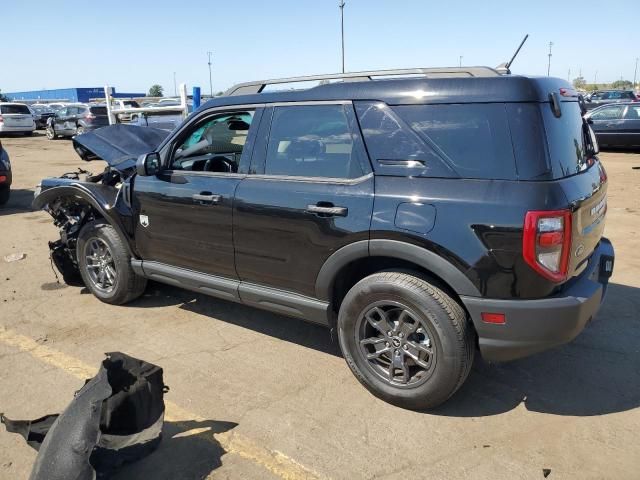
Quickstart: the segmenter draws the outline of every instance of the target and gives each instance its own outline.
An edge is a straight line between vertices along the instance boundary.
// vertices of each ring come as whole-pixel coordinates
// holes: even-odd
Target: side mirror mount
[[[155,175],[159,172],[160,168],[160,156],[156,151],[151,153],[143,154],[138,157],[136,164],[136,170],[138,175],[143,176],[151,176]]]

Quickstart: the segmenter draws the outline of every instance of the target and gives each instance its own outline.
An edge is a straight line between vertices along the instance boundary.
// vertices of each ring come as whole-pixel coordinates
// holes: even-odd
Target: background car
[[[54,110],[45,104],[34,104],[29,107],[33,113],[34,119],[36,125],[36,129],[42,129],[46,128],[48,118],[53,117],[55,114]]]
[[[35,123],[31,112],[26,104],[4,102],[0,104],[0,133],[22,133],[30,136],[35,129]]]
[[[141,108],[137,101],[133,100],[129,100],[113,99],[111,103],[112,108],[122,109]],[[120,113],[116,115],[120,122],[129,122],[138,118],[139,113]]]
[[[64,107],[56,112],[54,116],[48,119],[46,131],[46,135],[48,139],[52,140],[60,136],[65,137],[69,137],[82,134],[88,131],[109,125],[106,105],[87,105],[77,104]]]
[[[634,92],[630,90],[603,90],[599,91],[596,91],[585,97],[585,104],[588,110],[595,108],[602,105],[634,101],[638,101],[638,100]]]
[[[601,146],[624,147],[640,147],[640,103],[624,103],[601,106],[588,112],[585,117],[596,135],[598,142]]]
[[[8,202],[10,195],[10,188],[12,181],[11,165],[8,154],[3,148],[0,141],[0,205],[4,205]]]
[[[179,125],[183,122],[184,119],[181,112],[177,111],[167,111],[163,112],[144,112],[128,124],[132,125],[157,128],[170,131],[174,130]]]

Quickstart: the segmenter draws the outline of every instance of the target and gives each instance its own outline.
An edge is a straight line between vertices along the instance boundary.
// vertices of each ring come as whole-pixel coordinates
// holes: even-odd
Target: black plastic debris
[[[550,475],[551,471],[551,469],[545,468],[543,468],[543,474],[544,478],[546,478]]]
[[[108,353],[97,375],[86,382],[63,413],[45,416],[35,420],[10,420],[0,413],[0,419],[8,432],[17,433],[23,436],[29,445],[39,451],[29,480],[92,480],[96,478],[108,478],[122,466],[151,454],[160,444],[165,410],[163,396],[169,389],[164,385],[162,368],[119,352]]]

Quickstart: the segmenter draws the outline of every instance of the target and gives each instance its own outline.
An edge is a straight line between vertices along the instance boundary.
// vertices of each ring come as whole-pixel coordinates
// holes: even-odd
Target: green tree
[[[585,89],[586,85],[586,81],[581,75],[573,80],[573,86],[577,89]]]
[[[631,81],[627,80],[617,80],[610,85],[614,89],[629,89],[633,87],[633,85]]]
[[[150,87],[148,94],[148,96],[153,97],[162,97],[163,95],[163,88],[160,84],[155,84]]]
[[[4,94],[3,96],[1,89],[0,90],[0,102],[8,102],[9,100]]]

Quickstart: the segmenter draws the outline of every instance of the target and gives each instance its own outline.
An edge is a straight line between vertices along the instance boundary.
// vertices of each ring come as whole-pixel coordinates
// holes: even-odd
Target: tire
[[[53,126],[52,125],[48,125],[45,130],[45,132],[47,139],[51,140],[55,140],[57,137],[57,135]]]
[[[117,305],[125,304],[141,296],[145,289],[147,283],[146,279],[135,274],[130,264],[131,258],[123,240],[113,227],[104,221],[93,221],[83,227],[78,236],[76,251],[80,273],[86,286],[97,298],[106,303]]]
[[[446,293],[426,280],[405,272],[380,272],[362,279],[346,295],[341,305],[338,318],[338,334],[340,346],[345,359],[355,376],[372,394],[385,401],[403,408],[418,410],[435,408],[451,397],[465,381],[470,371],[475,353],[474,334],[463,308]]]
[[[80,125],[76,127],[76,135],[81,135],[85,133],[86,133],[86,131],[84,127]]]
[[[4,187],[0,188],[0,206],[4,205],[9,201],[10,197],[10,188],[8,187]]]

